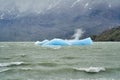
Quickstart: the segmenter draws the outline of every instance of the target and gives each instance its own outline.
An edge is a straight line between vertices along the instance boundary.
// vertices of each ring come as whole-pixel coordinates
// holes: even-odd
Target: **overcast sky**
[[[1,11],[6,10],[12,9],[12,8],[16,7],[18,8],[20,12],[31,11],[32,13],[32,11],[36,12],[40,12],[47,9],[51,9],[53,7],[58,7],[56,6],[63,7],[64,7],[68,5],[71,7],[74,7],[76,5],[84,5],[84,7],[89,6],[94,6],[96,4],[103,3],[107,3],[109,7],[113,6],[112,7],[119,5],[120,5],[120,0],[0,0],[0,9]]]

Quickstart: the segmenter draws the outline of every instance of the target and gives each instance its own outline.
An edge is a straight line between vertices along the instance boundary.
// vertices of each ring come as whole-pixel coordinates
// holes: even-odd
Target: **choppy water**
[[[120,80],[120,42],[96,42],[91,46],[68,47],[67,47],[47,48],[34,45],[34,43],[32,42],[0,42],[0,80]],[[90,67],[102,67],[106,69],[105,71],[97,73],[88,73],[80,69],[84,68],[86,69]]]

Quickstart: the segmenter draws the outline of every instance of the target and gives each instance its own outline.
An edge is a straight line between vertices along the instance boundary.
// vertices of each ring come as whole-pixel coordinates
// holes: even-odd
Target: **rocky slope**
[[[105,31],[100,34],[95,36],[96,35],[92,36],[93,40],[98,41],[120,41],[120,26],[117,28],[113,28]]]

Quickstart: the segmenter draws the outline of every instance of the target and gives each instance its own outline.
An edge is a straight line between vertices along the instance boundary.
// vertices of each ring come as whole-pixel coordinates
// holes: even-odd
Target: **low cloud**
[[[58,0],[0,0],[0,11],[10,10],[11,9],[17,7],[17,9],[21,12],[37,12],[39,13],[50,8],[51,9],[52,7],[56,7],[57,5],[63,9],[64,9],[64,7],[68,5],[71,7],[74,7],[76,4],[77,6],[82,5],[79,7],[81,7],[85,8],[83,7],[88,6],[88,8],[94,7],[96,5],[102,3],[107,3],[105,4],[109,6],[107,7],[113,7],[118,6],[120,5],[120,1],[118,0],[59,0],[59,2],[58,4]],[[65,6],[64,6],[63,7],[64,3],[66,3]]]

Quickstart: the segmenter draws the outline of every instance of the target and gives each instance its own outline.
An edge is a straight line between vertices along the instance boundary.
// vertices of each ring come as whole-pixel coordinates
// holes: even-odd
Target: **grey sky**
[[[84,5],[84,7],[90,6],[94,6],[94,4],[105,3],[106,3],[110,6],[108,7],[120,5],[120,0],[0,0],[0,9],[1,11],[8,10],[12,10],[12,8],[17,7],[20,12],[26,12],[24,11],[32,12],[36,12],[40,13],[40,12],[45,10],[47,9],[51,9],[53,7],[59,7],[57,6],[61,7],[65,7],[68,6],[72,7],[76,5]]]

